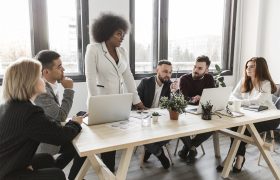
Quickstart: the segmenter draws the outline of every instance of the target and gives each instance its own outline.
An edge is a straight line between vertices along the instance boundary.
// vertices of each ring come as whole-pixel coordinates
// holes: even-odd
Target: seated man
[[[156,76],[154,76],[147,78],[142,79],[137,89],[140,98],[145,107],[150,108],[155,108],[159,107],[159,101],[162,96],[170,97],[170,93],[172,88],[172,91],[176,91],[177,87],[177,82],[172,83],[170,80],[172,72],[172,63],[166,60],[162,60],[158,62],[158,63],[156,71],[157,72]],[[166,144],[169,141],[160,141],[162,142],[158,142],[150,144],[145,145],[145,149],[144,162],[146,162],[149,158],[151,154],[154,154],[160,161],[162,165],[165,169],[169,169],[170,165],[169,159],[165,156],[162,146]]]
[[[46,88],[46,92],[38,96],[35,100],[35,104],[42,107],[44,110],[46,115],[50,117],[50,119],[56,122],[60,125],[60,123],[65,121],[68,116],[70,110],[72,106],[74,94],[73,85],[73,80],[64,76],[64,69],[61,62],[60,55],[56,52],[47,50],[43,50],[38,53],[35,58],[39,60],[42,65],[42,75],[45,82]],[[55,163],[57,167],[62,169],[74,158],[73,164],[70,170],[69,177],[68,175],[69,180],[74,179],[79,171],[85,159],[86,158],[80,158],[71,142],[62,146],[61,147],[43,143],[39,145],[37,152],[40,153],[48,153],[53,155],[59,153],[61,154],[57,158]],[[60,104],[58,96],[58,84],[58,80],[64,88],[64,92],[61,104]]]
[[[194,67],[191,74],[186,74],[180,77],[180,89],[185,98],[189,103],[189,104],[198,105],[200,100],[200,97],[204,88],[214,88],[215,86],[214,79],[212,75],[208,74],[209,68],[211,62],[207,56],[199,56],[196,60]],[[178,152],[179,155],[182,159],[187,161],[187,163],[194,163],[195,159],[195,157],[197,154],[196,148],[202,143],[210,137],[212,133],[211,132],[209,133],[205,133],[197,135],[191,141],[190,137],[182,137],[181,139],[184,144],[182,150]]]

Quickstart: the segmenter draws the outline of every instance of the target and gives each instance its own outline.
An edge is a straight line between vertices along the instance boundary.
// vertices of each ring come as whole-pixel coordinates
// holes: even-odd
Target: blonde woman
[[[4,103],[0,107],[0,179],[43,180],[64,180],[65,178],[63,171],[55,167],[54,161],[51,155],[47,154],[34,154],[40,142],[42,142],[57,145],[61,145],[71,141],[81,130],[82,117],[75,117],[64,126],[59,126],[54,122],[50,121],[44,113],[43,109],[35,105],[34,100],[40,93],[45,92],[45,83],[41,77],[41,66],[40,62],[30,59],[20,59],[10,65],[6,70],[3,81],[3,95]]]

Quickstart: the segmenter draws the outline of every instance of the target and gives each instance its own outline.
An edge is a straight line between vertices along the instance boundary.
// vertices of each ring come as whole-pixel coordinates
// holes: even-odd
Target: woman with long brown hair
[[[276,92],[277,89],[275,84],[271,77],[266,60],[262,57],[253,57],[246,62],[245,67],[244,73],[244,77],[238,84],[232,93],[231,100],[240,100],[242,105],[261,105],[266,106],[270,109],[276,109],[276,108],[272,100],[272,93]],[[235,162],[233,169],[233,173],[240,173],[245,161],[246,143],[242,141],[241,142],[236,155]],[[275,129],[279,126],[280,118],[275,120],[267,121],[254,124],[259,133],[262,132]],[[223,167],[220,164],[217,168],[217,171],[222,171]],[[244,134],[250,136],[249,130],[246,130]],[[234,139],[231,137],[231,143],[230,147],[231,147]],[[237,132],[237,127],[231,129]]]

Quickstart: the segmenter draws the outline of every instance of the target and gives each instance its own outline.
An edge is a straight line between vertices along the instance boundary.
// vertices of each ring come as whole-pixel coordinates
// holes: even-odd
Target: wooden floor
[[[134,154],[130,163],[127,179],[132,180],[152,180],[172,180],[170,179],[183,180],[187,179],[196,180],[215,180],[222,179],[219,172],[218,174],[215,169],[220,160],[215,158],[213,148],[213,142],[212,137],[203,144],[206,154],[203,156],[200,146],[198,149],[198,154],[196,163],[192,166],[188,165],[184,162],[179,159],[178,155],[176,156],[173,155],[175,147],[176,141],[172,140],[170,143],[170,149],[172,153],[172,158],[174,162],[174,166],[173,166],[167,170],[163,169],[160,163],[155,156],[151,156],[148,163],[145,163],[143,168],[140,168],[139,163],[140,155],[142,152],[142,148],[138,148],[138,149],[135,155]],[[259,152],[256,147],[251,146],[250,144],[247,148],[246,159],[242,172],[238,174],[234,174],[230,173],[229,179],[237,180],[270,180],[274,178],[264,160],[261,161],[261,166],[257,166],[257,160],[259,156]],[[220,135],[220,146],[222,158],[224,158],[228,150],[230,141],[228,137],[224,137],[223,135]],[[280,146],[279,141],[276,144],[276,152],[271,152],[271,154],[276,163],[280,168]],[[85,178],[86,180],[93,179],[98,179],[92,169],[90,169]],[[69,164],[65,170],[67,176],[69,169],[70,165]],[[116,160],[118,164],[119,158],[119,153],[117,153],[117,158]],[[180,142],[179,149],[180,149],[182,145]]]

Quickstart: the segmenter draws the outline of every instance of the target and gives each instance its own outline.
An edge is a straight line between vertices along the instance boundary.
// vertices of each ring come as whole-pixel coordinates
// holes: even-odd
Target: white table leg
[[[237,151],[239,147],[241,141],[237,139],[234,139],[233,143],[229,152],[225,160],[225,162],[223,170],[221,175],[223,178],[227,178],[229,175],[230,170],[234,159]],[[244,134],[246,128],[245,124],[244,126],[239,126],[237,132],[241,134]]]
[[[213,141],[214,147],[215,157],[217,158],[221,158],[220,152],[219,137],[218,131],[217,133],[216,130],[213,134]]]
[[[89,156],[88,157],[95,172],[100,180],[114,180],[116,179],[115,175],[111,172],[103,162],[97,155],[94,154]]]
[[[121,157],[121,158],[118,169],[116,176],[117,179],[120,180],[125,180],[127,175],[128,169],[132,156],[134,147],[130,147],[128,148],[123,150]]]
[[[128,169],[133,152],[134,147],[129,147],[129,148],[122,150],[121,160],[120,161],[116,175],[113,174],[107,167],[103,162],[97,155],[93,154],[88,156],[77,176],[76,179],[76,180],[80,180],[84,177],[90,166],[90,163],[93,168],[95,172],[100,180],[117,180],[115,179],[121,180],[125,180],[126,178]]]
[[[264,142],[260,136],[257,130],[254,125],[255,124],[250,124],[246,125],[252,137],[255,141],[256,144],[262,155],[269,167],[275,178],[276,179],[280,179],[280,174],[279,169],[273,160],[270,154],[270,152],[263,147],[264,143]]]

